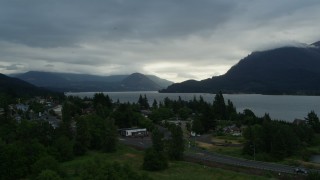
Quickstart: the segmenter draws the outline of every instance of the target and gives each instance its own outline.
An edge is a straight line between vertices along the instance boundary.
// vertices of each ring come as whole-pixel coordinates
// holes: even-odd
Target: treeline
[[[251,110],[246,109],[242,112],[237,112],[236,108],[230,100],[225,101],[221,91],[215,97],[212,103],[205,102],[201,96],[197,100],[196,96],[193,100],[188,101],[184,101],[179,96],[178,100],[171,100],[167,97],[161,102],[153,101],[151,108],[152,112],[149,117],[154,123],[158,124],[163,123],[163,120],[173,120],[177,119],[184,120],[189,120],[187,124],[188,130],[200,134],[211,132],[215,134],[221,134],[223,130],[223,126],[221,123],[233,124],[240,128],[246,141],[243,149],[243,153],[249,155],[253,158],[265,161],[277,161],[290,156],[297,155],[307,160],[313,154],[306,147],[310,146],[315,144],[315,134],[320,132],[320,123],[317,114],[313,111],[310,112],[305,119],[296,123],[291,123],[279,120],[272,120],[270,116],[266,114],[262,117],[257,117]]]
[[[258,160],[267,161],[278,161],[290,156],[297,155],[301,156],[307,161],[310,155],[310,154],[305,148],[313,143],[314,136],[314,132],[312,128],[307,124],[296,124],[279,121],[272,121],[266,118],[257,123],[249,125],[244,131],[243,135],[246,140],[246,142],[243,149],[243,153],[251,156]]]
[[[0,115],[0,179],[22,179],[26,178],[33,179],[47,179],[52,177],[57,179],[66,177],[66,172],[60,168],[60,163],[72,160],[77,156],[81,156],[92,150],[103,152],[113,152],[117,150],[118,138],[117,126],[136,125],[145,117],[133,110],[135,106],[128,104],[113,103],[109,97],[102,94],[96,94],[93,99],[82,99],[75,97],[68,97],[63,104],[61,121],[58,128],[53,128],[49,122],[45,120],[30,120],[22,119],[20,122],[15,120],[8,112],[8,105],[12,103],[6,95],[1,96],[0,108],[4,109],[4,113]],[[135,179],[145,179],[149,177],[133,172],[130,166],[118,164],[110,164],[103,162],[98,162],[94,161],[91,165],[92,172],[85,164],[78,168],[83,170],[77,176],[84,179],[88,177],[99,177],[102,179],[122,179],[127,177],[131,177]],[[83,109],[91,109],[90,113],[85,113]],[[130,122],[126,122],[125,118],[129,118]]]
[[[152,105],[152,113],[149,117],[153,122],[157,124],[161,123],[161,121],[173,119],[176,120],[177,118],[181,120],[189,120],[193,123],[189,127],[193,127],[193,131],[199,134],[206,133],[210,131],[215,129],[217,125],[217,120],[236,120],[238,116],[236,109],[233,104],[229,99],[226,105],[225,101],[221,91],[215,95],[214,101],[211,103],[205,102],[202,96],[198,98],[194,96],[193,100],[188,101],[182,100],[180,96],[177,100],[173,100],[166,98],[161,102],[154,101]]]

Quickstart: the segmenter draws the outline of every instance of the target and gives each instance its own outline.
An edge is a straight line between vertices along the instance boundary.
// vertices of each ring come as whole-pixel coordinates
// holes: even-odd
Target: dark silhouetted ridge
[[[162,92],[200,92],[215,93],[221,90],[225,93],[249,93],[272,94],[320,94],[320,52],[318,48],[310,47],[301,48],[297,47],[284,47],[271,50],[258,52],[254,52],[241,60],[235,65],[224,75],[200,81],[187,81],[171,85],[166,89],[159,91]],[[312,44],[314,46],[319,46],[319,42]]]

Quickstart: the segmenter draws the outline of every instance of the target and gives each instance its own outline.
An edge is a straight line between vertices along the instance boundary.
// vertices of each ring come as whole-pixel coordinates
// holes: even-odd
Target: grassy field
[[[200,147],[213,152],[219,153],[225,155],[236,157],[243,158],[245,158],[243,154],[242,153],[242,147],[237,147],[223,146],[219,146],[205,143],[199,142],[197,142],[197,145]]]
[[[258,180],[263,179],[269,179],[266,177],[256,176],[215,168],[207,167],[202,165],[180,161],[170,162],[168,169],[163,171],[157,172],[150,172],[142,170],[141,168],[143,160],[143,152],[121,145],[117,152],[108,154],[104,153],[96,152],[91,152],[84,156],[76,158],[72,161],[66,162],[61,165],[67,175],[67,179],[80,179],[76,177],[78,167],[82,164],[87,162],[95,158],[104,159],[105,161],[112,162],[116,161],[125,164],[129,164],[133,169],[142,173],[146,173],[151,177],[156,180],[164,180],[162,179],[171,180],[189,180],[202,179],[200,180],[213,179],[231,179],[235,180],[256,179]]]
[[[215,136],[211,138],[211,142],[215,142],[213,143],[205,143],[197,141],[196,144],[200,147],[208,150],[214,152],[235,157],[243,158],[247,158],[250,159],[250,157],[246,157],[246,156],[242,154],[242,143],[244,142],[244,138],[242,136],[238,136],[226,135],[224,136]],[[229,145],[239,145],[237,146],[227,146]]]
[[[248,155],[244,155],[242,152],[242,148],[240,145],[239,147],[235,146],[228,146],[216,145],[212,143],[210,143],[196,142],[197,146],[198,146],[207,150],[225,155],[241,158],[254,160],[253,159],[253,157]],[[320,169],[320,164],[306,161],[305,160],[301,155],[296,155],[287,158],[281,161],[276,162],[274,163],[278,163],[293,166],[302,166],[310,168]],[[244,138],[242,137],[233,136],[229,135],[226,135],[222,136],[216,136],[212,137],[212,142],[216,142],[218,144],[227,144],[229,143],[234,145],[238,144],[242,144],[244,142]],[[320,145],[315,145],[313,146],[305,148],[312,154],[320,154]],[[316,136],[314,144],[320,144],[320,135],[316,135]],[[259,161],[259,154],[257,154],[257,157]]]

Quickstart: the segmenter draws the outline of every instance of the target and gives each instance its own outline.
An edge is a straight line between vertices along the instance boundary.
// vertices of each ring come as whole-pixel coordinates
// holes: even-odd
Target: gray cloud
[[[55,66],[51,64],[47,64],[46,66],[45,64],[45,67],[50,68],[56,67]]]
[[[105,75],[114,74],[127,74],[135,72],[154,74],[175,81],[181,81],[189,78],[196,79],[202,79],[225,73],[230,67],[252,51],[268,49],[284,45],[301,43],[311,43],[320,39],[318,31],[320,27],[320,0],[281,0],[260,1],[246,0],[201,0],[197,1],[191,0],[138,0],[134,1],[126,0],[111,0],[107,1],[97,0],[88,1],[84,0],[57,0],[53,1],[43,0],[30,0],[26,1],[14,0],[0,0],[0,68],[2,73],[12,73],[33,70],[85,73]]]
[[[0,65],[0,69],[4,69],[10,71],[15,70],[19,70],[23,69],[24,65],[22,64],[12,64],[10,65],[6,65],[8,66],[2,65]]]
[[[2,40],[25,44],[30,46],[43,47],[48,47],[71,46],[90,40],[98,40],[101,38],[116,41],[124,39],[151,39],[177,37],[182,37],[194,33],[201,33],[216,27],[221,23],[229,16],[228,12],[232,9],[232,4],[221,1],[202,1],[202,4],[192,0],[187,0],[183,2],[177,0],[173,1],[140,0],[136,1],[121,1],[115,0],[107,1],[93,0],[95,1],[78,0],[64,1],[60,0],[54,1],[32,0],[25,2],[17,0],[0,2],[0,10],[3,18],[0,19],[1,27],[0,32]]]

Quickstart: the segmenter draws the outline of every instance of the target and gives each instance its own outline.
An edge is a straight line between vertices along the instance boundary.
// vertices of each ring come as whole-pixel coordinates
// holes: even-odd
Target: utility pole
[[[254,151],[254,162],[255,160],[255,143],[253,143]]]

